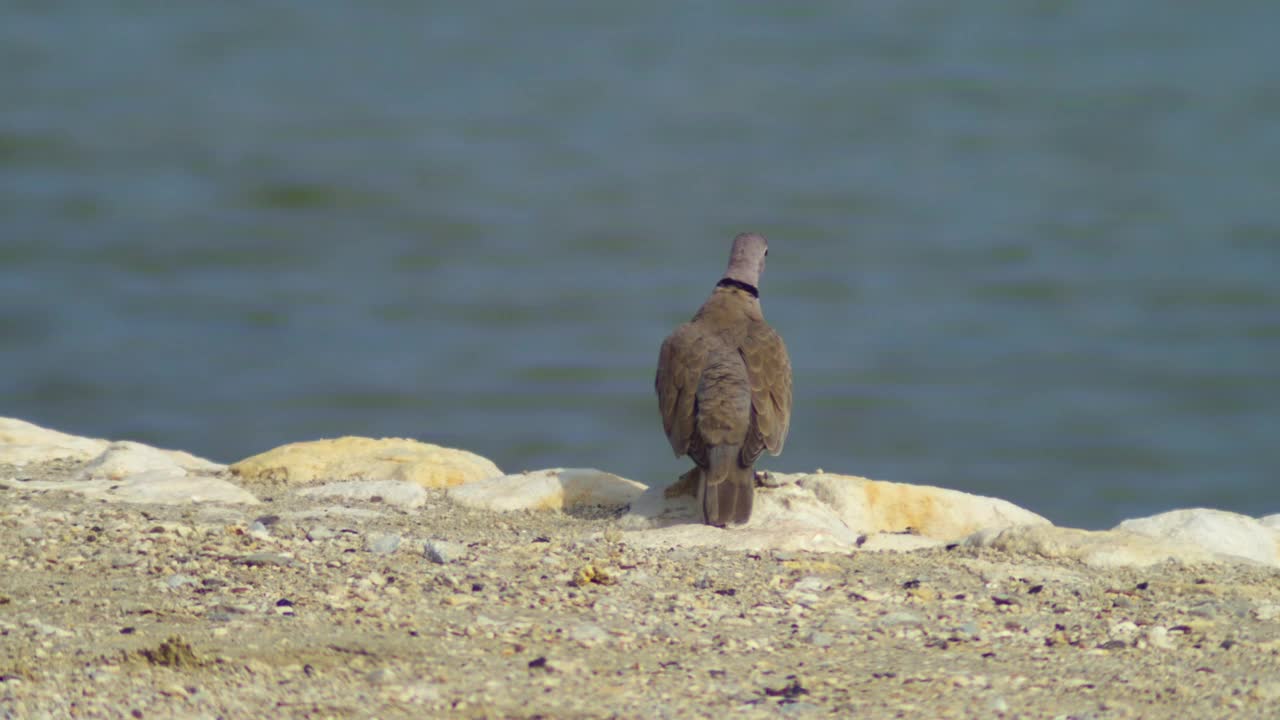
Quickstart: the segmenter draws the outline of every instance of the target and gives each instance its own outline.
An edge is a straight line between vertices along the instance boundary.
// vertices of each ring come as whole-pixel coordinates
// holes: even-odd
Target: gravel
[[[55,491],[26,491],[19,486],[0,497],[0,718],[121,717],[622,717],[626,718],[765,717],[1273,718],[1280,698],[1280,571],[1247,565],[1174,566],[1103,571],[1068,562],[957,547],[908,553],[737,552],[715,549],[638,550],[627,546],[612,511],[493,514],[459,508],[433,490],[414,509],[373,500],[282,493],[260,507],[120,505]],[[0,468],[2,477],[62,478],[72,468]]]

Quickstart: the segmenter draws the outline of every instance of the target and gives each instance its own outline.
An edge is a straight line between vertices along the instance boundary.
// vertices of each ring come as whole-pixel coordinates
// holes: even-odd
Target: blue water
[[[0,23],[0,413],[84,435],[137,439],[229,462],[285,442],[346,434],[413,437],[481,452],[507,470],[594,465],[649,483],[671,481],[688,463],[670,457],[650,384],[660,340],[698,307],[721,272],[733,233],[752,228],[771,237],[770,263],[762,287],[766,315],[790,345],[797,391],[790,441],[770,469],[845,472],[1001,496],[1063,523],[1093,528],[1174,507],[1211,506],[1258,515],[1280,511],[1280,69],[1273,50],[1280,5],[1259,0],[1221,5],[1135,2],[655,3],[468,3],[437,11],[418,3],[258,2],[201,5],[90,0],[4,3]]]

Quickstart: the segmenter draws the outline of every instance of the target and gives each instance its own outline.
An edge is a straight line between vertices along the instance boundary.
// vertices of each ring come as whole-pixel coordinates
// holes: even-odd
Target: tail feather
[[[708,456],[709,467],[703,471],[703,508],[704,520],[707,524],[721,527],[731,524],[744,524],[750,520],[754,496],[754,474],[751,467],[743,467],[738,463],[739,447],[723,445],[709,448]]]

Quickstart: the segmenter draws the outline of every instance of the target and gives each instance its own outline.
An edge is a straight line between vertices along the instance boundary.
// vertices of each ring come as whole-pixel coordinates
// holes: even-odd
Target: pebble
[[[295,560],[279,553],[267,552],[258,552],[243,557],[239,559],[239,563],[252,567],[268,566],[285,567],[290,567],[297,564]]]
[[[829,582],[817,576],[807,576],[796,582],[792,589],[802,593],[816,593],[826,591],[830,586]]]
[[[1120,622],[1111,624],[1107,632],[1108,638],[1114,641],[1122,642],[1127,644],[1134,640],[1138,634],[1139,630],[1138,626],[1134,623],[1130,621],[1122,621]]]
[[[366,546],[367,550],[376,554],[389,554],[394,552],[401,545],[401,537],[396,534],[379,534],[369,537]]]
[[[1280,618],[1280,603],[1265,603],[1257,606],[1252,610],[1253,614],[1258,620],[1265,621],[1272,621]]]
[[[465,545],[441,540],[429,540],[424,543],[424,554],[431,562],[439,564],[448,564],[463,556],[467,549]]]
[[[43,529],[39,526],[27,526],[20,529],[18,534],[20,539],[24,540],[33,541],[44,539],[45,535]]]
[[[835,640],[833,635],[827,632],[819,631],[814,631],[807,636],[806,641],[810,644],[819,647],[830,647],[834,644]]]
[[[570,638],[586,647],[596,645],[608,640],[608,633],[601,627],[593,623],[581,623],[572,627],[569,632]]]
[[[174,589],[187,585],[196,584],[199,582],[198,578],[189,575],[179,574],[172,574],[165,578],[164,582],[167,587]]]
[[[1155,648],[1167,650],[1174,649],[1175,645],[1169,637],[1167,629],[1161,626],[1151,626],[1145,631],[1144,638],[1148,645]]]
[[[887,614],[880,618],[879,624],[884,627],[907,626],[916,626],[924,624],[925,620],[924,616],[918,613],[907,611],[900,611]]]
[[[306,537],[310,542],[319,542],[331,539],[336,537],[337,533],[329,528],[322,526],[317,526],[308,530]]]
[[[303,488],[296,491],[298,495],[311,498],[326,499],[341,498],[381,504],[409,509],[418,508],[425,503],[427,491],[416,483],[407,481],[375,480],[373,481],[347,481]]]

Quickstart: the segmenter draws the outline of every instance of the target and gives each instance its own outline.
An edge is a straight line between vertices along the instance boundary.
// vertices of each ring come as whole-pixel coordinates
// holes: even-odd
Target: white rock
[[[401,537],[396,534],[378,534],[367,538],[366,549],[371,552],[377,554],[389,554],[394,552],[401,545]]]
[[[948,544],[946,541],[913,534],[895,533],[877,533],[865,536],[863,544],[858,548],[863,551],[876,552],[907,552],[944,546]]]
[[[85,470],[93,477],[109,477],[115,479],[150,470],[176,467],[185,471],[214,473],[224,470],[225,466],[195,456],[183,451],[158,449],[139,443],[127,441],[115,442],[76,436],[40,427],[24,421],[11,418],[0,418],[0,462],[18,465],[60,459],[92,461]]]
[[[593,623],[588,623],[584,622],[573,626],[569,630],[568,634],[571,639],[586,647],[589,647],[603,642],[608,639],[608,633],[601,627]]]
[[[1167,650],[1176,647],[1168,635],[1168,631],[1164,626],[1149,626],[1144,635],[1144,638],[1148,645],[1155,648]]]
[[[793,590],[801,592],[822,592],[826,590],[830,587],[830,583],[826,580],[817,576],[807,576],[797,581],[793,586]]]
[[[1280,603],[1268,602],[1259,605],[1253,609],[1253,614],[1258,620],[1265,621],[1271,621],[1280,619]]]
[[[111,443],[101,454],[91,461],[76,475],[80,481],[93,481],[97,480],[116,481],[129,477],[136,482],[138,478],[145,478],[152,489],[187,478],[188,471],[161,451],[139,443],[127,442]]]
[[[1259,519],[1259,522],[1263,525],[1277,531],[1280,531],[1280,513],[1265,516]]]
[[[87,438],[68,434],[45,428],[14,418],[0,418],[0,462],[21,466],[29,463],[63,459],[87,460],[100,454],[109,443],[105,440]]]
[[[1074,559],[1094,568],[1145,567],[1170,561],[1197,563],[1241,561],[1241,556],[1216,553],[1199,545],[1181,540],[1157,538],[1124,530],[1094,531],[1048,526],[1022,526],[1018,527],[980,531],[962,541],[968,546],[993,548],[1016,555]]]
[[[323,526],[317,526],[310,529],[306,535],[308,541],[315,542],[320,542],[331,539],[337,536],[336,532]]]
[[[859,535],[842,522],[830,508],[822,505],[813,495],[797,485],[791,484],[767,490],[758,488],[751,521],[741,528],[724,529],[703,525],[695,500],[687,497],[665,498],[663,488],[651,488],[633,503],[630,512],[621,521],[626,542],[631,546],[657,548],[714,546],[736,551],[803,550],[826,552],[846,552],[856,547]]]
[[[125,503],[148,503],[174,505],[208,502],[246,504],[254,505],[260,502],[253,494],[223,479],[198,475],[178,476],[167,470],[158,470],[143,473],[120,480],[96,479],[61,481],[28,481],[9,485],[16,488],[38,490],[59,490],[81,493],[92,498]]]
[[[849,527],[863,533],[912,531],[922,536],[942,540],[958,540],[979,529],[1025,525],[1049,525],[1043,517],[1003,500],[938,487],[870,480],[865,478],[827,473],[807,475],[797,480],[800,486],[811,490],[819,500],[832,507]]]
[[[557,468],[496,477],[450,488],[446,494],[451,500],[466,507],[502,512],[518,510],[560,510],[589,506],[623,506],[629,503],[646,489],[644,485],[603,471],[587,468]]]
[[[424,543],[424,555],[432,562],[438,564],[447,564],[463,556],[468,548],[463,544],[440,540],[430,540]]]
[[[1115,529],[1132,532],[1154,538],[1171,540],[1194,545],[1217,554],[1235,556],[1274,566],[1280,565],[1280,558],[1275,531],[1259,521],[1244,515],[1218,510],[1197,508],[1171,511],[1148,517],[1122,521]]]
[[[280,513],[280,517],[298,521],[331,520],[355,522],[379,517],[383,515],[383,511],[375,509],[359,507],[348,507],[340,505],[293,511],[285,511]]]
[[[422,506],[427,501],[427,491],[420,485],[412,481],[379,480],[375,481],[353,481],[333,483],[317,486],[300,488],[294,492],[301,497],[330,499],[341,498],[367,502],[372,501],[376,498],[389,505],[407,508],[416,508]]]
[[[746,526],[724,530],[701,525],[697,499],[688,495],[667,496],[667,488],[651,488],[631,503],[630,511],[622,520],[628,543],[645,547],[663,547],[712,545],[737,550],[785,550],[848,551],[853,549],[906,551],[942,545],[984,527],[1000,528],[1021,525],[1049,525],[1044,518],[1004,501],[941,488],[875,481],[857,477],[825,473],[785,475],[771,472],[767,487],[758,487],[751,521]]]
[[[116,480],[135,475],[164,472],[177,477],[185,476],[190,472],[219,472],[225,467],[180,451],[166,451],[140,443],[128,441],[110,443],[102,453],[88,463],[79,473],[79,479],[107,479]]]
[[[1126,620],[1114,623],[1109,626],[1107,633],[1109,639],[1130,643],[1135,639],[1139,632],[1138,626],[1131,621]]]

